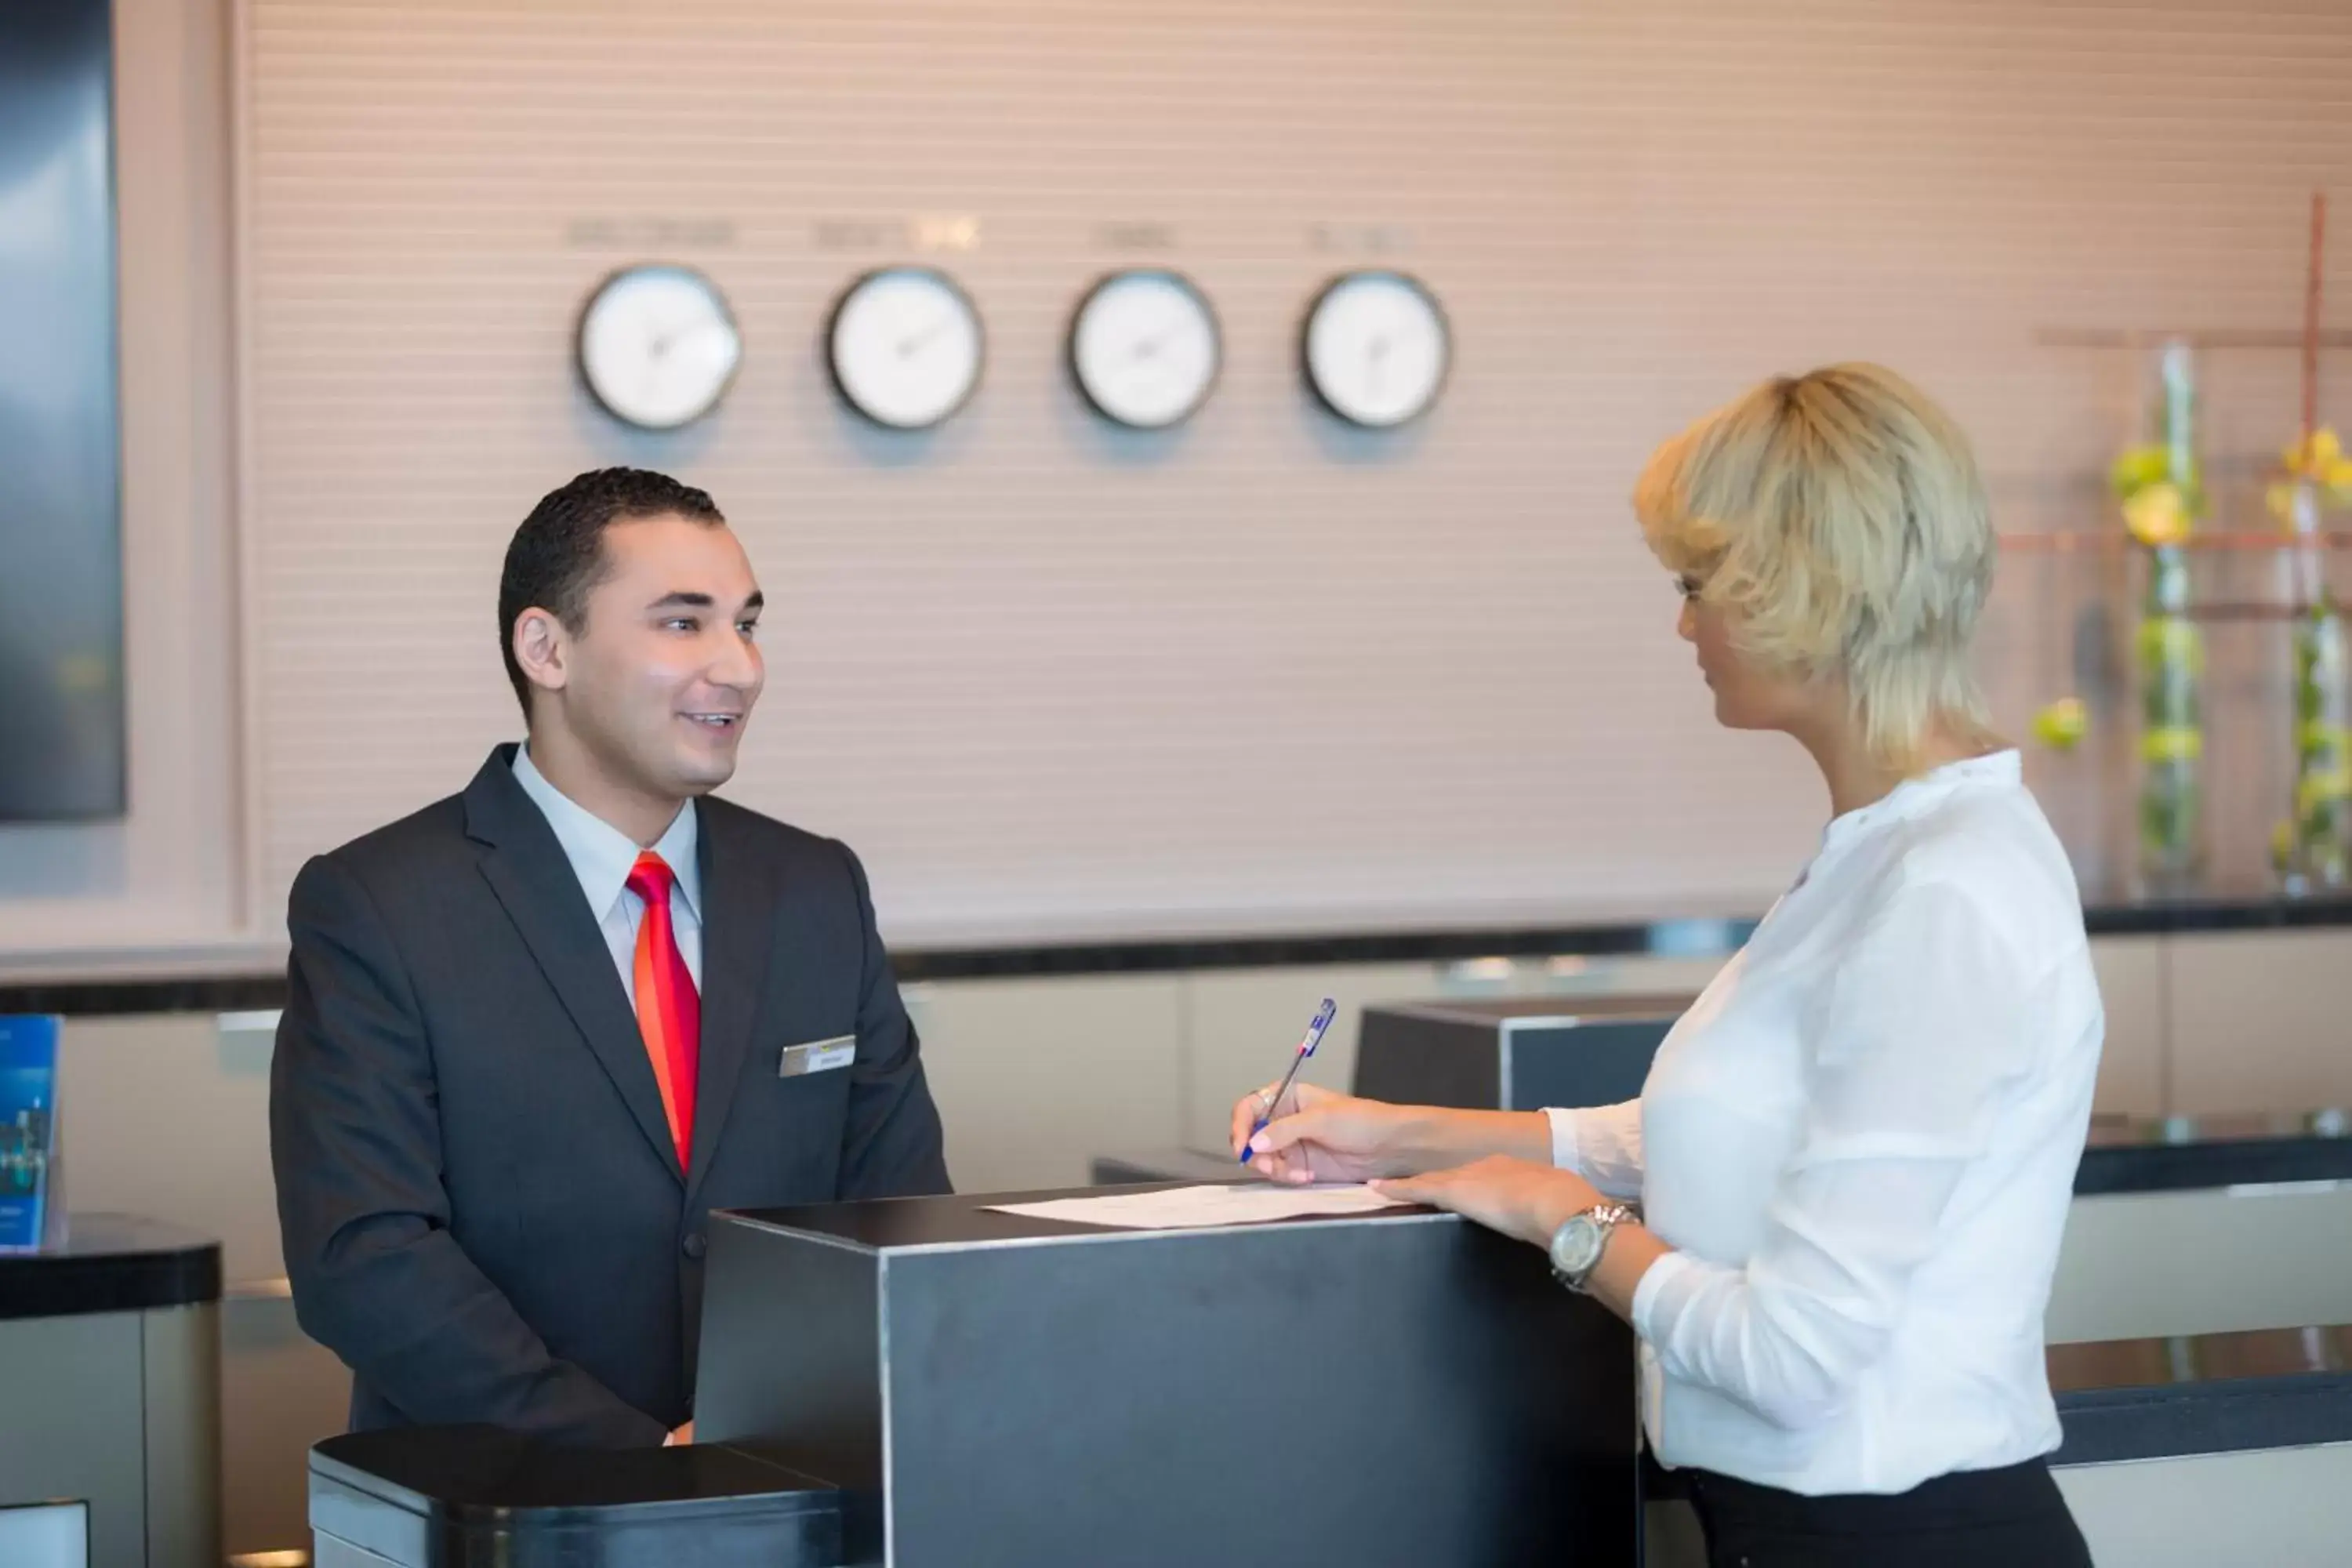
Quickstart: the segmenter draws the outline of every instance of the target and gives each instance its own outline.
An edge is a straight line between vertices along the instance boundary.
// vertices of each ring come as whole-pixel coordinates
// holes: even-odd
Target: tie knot
[[[650,851],[643,851],[637,858],[627,877],[625,886],[649,905],[665,904],[675,876],[673,870],[659,855]]]

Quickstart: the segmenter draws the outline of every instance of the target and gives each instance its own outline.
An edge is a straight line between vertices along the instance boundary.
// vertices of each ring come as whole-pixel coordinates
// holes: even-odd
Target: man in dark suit
[[[596,1447],[689,1440],[708,1211],[947,1191],[940,1130],[858,862],[846,847],[708,795],[728,779],[764,676],[753,634],[762,600],[742,549],[707,494],[656,474],[612,468],[581,476],[541,501],[509,545],[499,595],[500,644],[527,721],[527,747],[499,746],[463,793],[309,862],[290,893],[290,991],[272,1065],[272,1149],[286,1259],[301,1326],[354,1368],[353,1426],[484,1422]]]

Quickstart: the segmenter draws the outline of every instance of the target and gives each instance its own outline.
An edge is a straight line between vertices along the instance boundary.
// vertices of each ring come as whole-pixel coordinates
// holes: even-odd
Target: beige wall
[[[1717,729],[1625,501],[1639,461],[1658,437],[1766,373],[1855,354],[1895,362],[1950,404],[1979,440],[2007,528],[2114,527],[2099,480],[2136,423],[2137,359],[2040,345],[2044,327],[2296,323],[2309,190],[2352,174],[2352,11],[2248,0],[2177,0],[2133,10],[1821,0],[1798,11],[1725,0],[1601,5],[1419,0],[743,5],[733,0],[557,0],[414,12],[407,0],[249,0],[249,390],[261,887],[281,889],[303,857],[451,787],[514,722],[488,642],[488,584],[511,523],[553,477],[622,458],[677,466],[727,504],[768,580],[775,679],[733,793],[857,845],[898,942],[1536,919],[1596,905],[1762,907],[1812,845],[1820,788],[1792,747]],[[605,269],[660,253],[705,267],[736,303],[749,347],[740,380],[717,416],[674,437],[628,436],[588,405],[566,360],[573,313]],[[956,272],[989,323],[988,376],[970,408],[931,437],[884,437],[840,413],[814,353],[828,303],[858,269],[917,252]],[[1186,268],[1223,315],[1226,375],[1199,418],[1175,437],[1117,438],[1081,412],[1059,363],[1065,320],[1096,273],[1145,258]],[[1346,434],[1306,407],[1292,363],[1299,310],[1330,270],[1370,259],[1409,266],[1441,294],[1458,341],[1454,379],[1427,425],[1386,440]],[[2277,630],[2232,626],[2215,633],[2217,857],[2250,869],[2282,801],[2285,719],[2253,676]],[[2085,579],[2016,560],[1986,637],[2004,721],[2083,680],[2120,740],[2117,684],[2070,666]],[[2241,508],[2294,418],[2293,356],[2221,357],[2207,368],[2221,491]],[[2043,773],[2089,873],[2103,873],[2126,814],[2094,788],[2113,747]],[[1160,225],[1165,241],[1140,258],[1124,225]]]
[[[735,793],[858,845],[898,942],[1519,919],[1681,903],[1757,907],[1809,847],[1820,804],[1792,752],[1714,730],[1622,505],[1627,479],[1654,437],[1760,373],[1851,353],[1895,360],[1950,402],[1979,437],[2009,528],[2106,527],[2099,471],[2131,426],[2143,370],[2131,357],[2039,345],[2044,326],[2292,325],[2305,195],[2351,169],[2352,14],[2231,0],[2180,0],[2127,12],[1828,1],[1799,16],[1706,0],[1623,9],[1406,0],[825,8],[573,0],[414,9],[373,0],[128,0],[119,8],[133,813],[121,828],[0,831],[0,970],[267,960],[299,858],[457,785],[511,721],[484,626],[499,543],[549,480],[596,461],[661,462],[717,488],[770,578],[776,679]],[[870,261],[922,251],[921,217],[975,218],[973,247],[938,253],[980,296],[993,349],[982,397],[930,441],[884,440],[839,415],[812,341],[833,291]],[[605,268],[659,252],[707,266],[736,300],[751,358],[719,418],[668,439],[626,436],[586,405],[565,353],[572,312]],[[1133,252],[1139,224],[1212,291],[1227,326],[1226,381],[1195,426],[1163,440],[1118,439],[1080,414],[1057,363],[1064,316],[1085,281]],[[1987,672],[2005,722],[2079,685],[2105,721],[2084,756],[2034,762],[2038,788],[2095,880],[2129,832],[2117,623],[2085,620],[2095,571],[2012,560],[1986,635]],[[1329,270],[1375,258],[1423,272],[1454,314],[1458,373],[1435,419],[1399,442],[1349,438],[1307,411],[1289,359],[1298,306]],[[2215,632],[2215,861],[2251,871],[2284,785],[2272,633],[2252,624]],[[2293,411],[2292,357],[2253,353],[2208,362],[2212,456],[2238,521]],[[2331,407],[2352,390],[2340,355],[2326,370]],[[2214,593],[2266,592],[2242,566]]]

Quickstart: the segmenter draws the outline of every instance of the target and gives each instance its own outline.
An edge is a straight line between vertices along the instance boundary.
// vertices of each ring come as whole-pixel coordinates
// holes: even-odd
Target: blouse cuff
[[[1643,1274],[1630,1304],[1629,1321],[1638,1337],[1656,1350],[1661,1347],[1663,1332],[1669,1329],[1691,1293],[1700,1286],[1702,1272],[1696,1260],[1685,1252],[1670,1250],[1660,1255]]]
[[[1551,1162],[1555,1168],[1570,1171],[1579,1171],[1580,1145],[1574,1110],[1563,1108],[1545,1108],[1543,1113],[1549,1122],[1550,1133]]]

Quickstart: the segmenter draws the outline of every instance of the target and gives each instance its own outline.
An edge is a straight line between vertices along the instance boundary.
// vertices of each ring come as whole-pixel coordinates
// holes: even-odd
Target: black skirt
[[[1958,1472],[1932,1479],[1905,1493],[1807,1496],[1697,1469],[1677,1471],[1705,1531],[1711,1568],[2091,1568],[2088,1550],[2044,1461],[2038,1459],[1998,1469]]]

